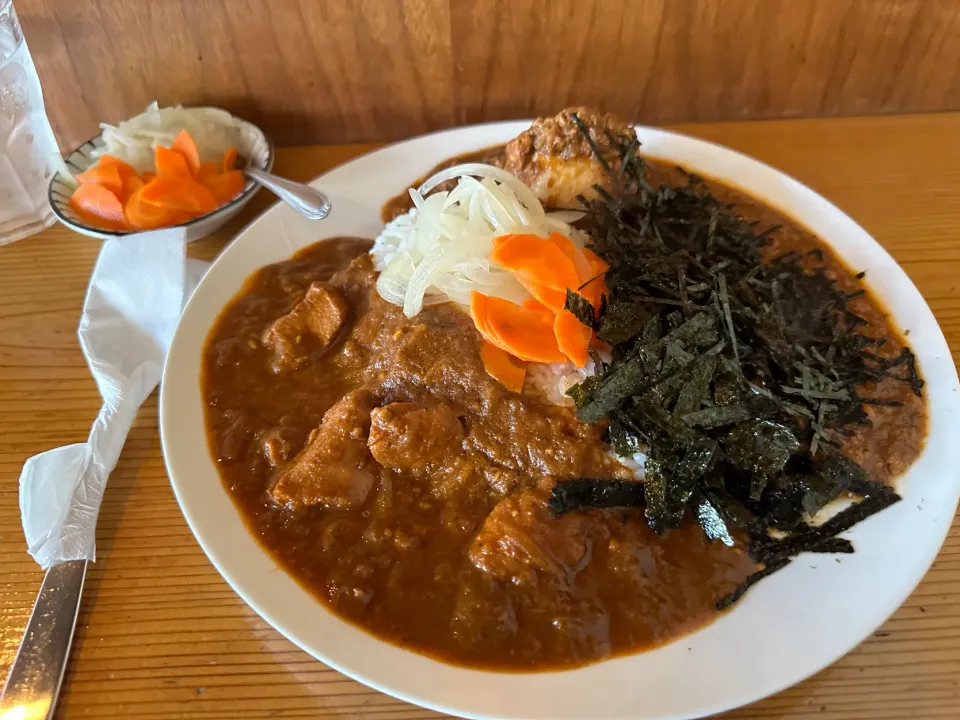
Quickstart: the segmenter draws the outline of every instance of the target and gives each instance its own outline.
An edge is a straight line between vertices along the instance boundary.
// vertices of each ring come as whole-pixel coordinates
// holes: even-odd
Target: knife
[[[61,563],[47,570],[14,661],[0,697],[0,720],[52,720],[74,633],[88,563],[85,559]]]

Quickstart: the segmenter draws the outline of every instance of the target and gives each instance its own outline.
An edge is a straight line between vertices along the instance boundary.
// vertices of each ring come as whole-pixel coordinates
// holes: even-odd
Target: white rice
[[[565,406],[573,406],[575,402],[565,393],[572,387],[582,382],[595,373],[595,365],[592,359],[588,361],[584,368],[577,368],[573,363],[557,363],[553,364],[535,363],[528,364],[527,379],[554,404]]]
[[[574,406],[574,401],[566,394],[569,389],[585,380],[596,372],[595,362],[591,358],[582,369],[571,363],[557,363],[553,364],[535,363],[528,364],[527,381],[540,391],[552,403],[563,406]],[[626,468],[638,480],[643,479],[646,454],[639,452],[630,457],[622,457],[616,454],[611,447],[608,453],[610,457]],[[607,354],[601,353],[601,360],[608,363],[612,358]]]
[[[645,472],[645,465],[646,455],[641,452],[636,453],[629,458],[619,456],[611,451],[609,455],[631,471],[635,478],[639,479],[643,479]]]

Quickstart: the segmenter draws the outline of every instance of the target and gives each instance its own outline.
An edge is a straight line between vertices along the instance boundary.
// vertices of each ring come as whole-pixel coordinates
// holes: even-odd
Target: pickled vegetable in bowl
[[[243,191],[245,183],[243,172],[234,168],[238,158],[236,146],[229,146],[218,161],[202,160],[200,148],[188,130],[181,128],[169,147],[158,145],[154,148],[152,168],[141,172],[123,158],[107,153],[100,154],[97,163],[75,177],[78,184],[70,199],[72,209],[90,225],[109,230],[143,231],[178,225],[213,211],[229,202]]]
[[[115,126],[101,123],[101,132],[64,157],[64,166],[50,180],[47,197],[55,216],[67,227],[80,234],[106,239],[174,227],[181,228],[188,243],[215,233],[240,212],[258,190],[259,185],[239,172],[248,167],[268,171],[273,167],[274,153],[272,143],[259,127],[224,110],[210,107],[178,107],[158,108],[154,102],[146,111]],[[145,187],[161,176],[171,174],[180,180],[159,182],[133,199],[142,182]],[[90,186],[76,195],[80,185]]]

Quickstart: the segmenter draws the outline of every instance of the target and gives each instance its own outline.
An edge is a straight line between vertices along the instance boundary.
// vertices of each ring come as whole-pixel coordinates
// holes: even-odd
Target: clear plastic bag
[[[50,176],[64,165],[45,111],[39,78],[21,29],[11,0],[0,0],[0,246],[40,231],[52,224],[54,216],[47,200],[47,190]]]

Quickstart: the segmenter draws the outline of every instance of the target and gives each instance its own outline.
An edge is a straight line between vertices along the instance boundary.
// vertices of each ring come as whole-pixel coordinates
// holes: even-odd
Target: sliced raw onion
[[[533,233],[544,237],[553,232],[561,232],[582,246],[583,237],[564,221],[569,216],[558,213],[547,214],[533,192],[516,177],[499,168],[477,163],[468,163],[446,169],[429,178],[418,190],[409,190],[415,208],[389,223],[376,240],[372,251],[375,268],[382,272],[376,286],[379,293],[386,301],[402,306],[407,317],[417,314],[424,305],[449,300],[468,305],[472,290],[521,304],[529,295],[510,273],[491,264],[488,258],[495,237],[510,233]],[[455,178],[459,182],[453,191],[428,193],[440,184]]]
[[[541,217],[545,214],[541,204],[533,191],[515,176],[500,168],[490,165],[479,163],[465,163],[442,170],[427,179],[418,189],[421,195],[428,193],[438,185],[448,180],[465,176],[470,176],[484,178],[491,178],[508,187],[512,190],[516,198],[531,211],[536,210]]]
[[[152,170],[154,163],[154,149],[159,145],[170,147],[180,130],[186,129],[196,142],[203,160],[220,159],[230,146],[241,147],[240,131],[234,118],[227,111],[208,107],[195,108],[171,107],[161,108],[153,101],[144,112],[114,126],[105,123],[101,123],[103,147],[94,151],[94,155],[108,154],[119,158],[132,165],[139,171]]]

